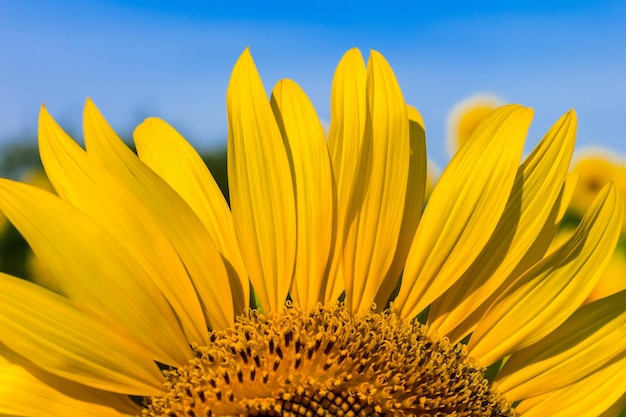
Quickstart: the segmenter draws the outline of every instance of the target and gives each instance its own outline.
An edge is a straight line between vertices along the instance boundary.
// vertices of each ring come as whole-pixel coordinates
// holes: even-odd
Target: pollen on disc
[[[481,372],[466,355],[462,345],[452,346],[445,340],[429,340],[421,324],[403,321],[391,313],[371,312],[354,317],[340,305],[320,306],[308,313],[288,304],[282,312],[263,315],[253,310],[240,317],[233,328],[211,332],[209,346],[194,346],[196,358],[182,368],[166,371],[168,395],[146,398],[143,416],[204,416],[410,416],[419,415],[496,416],[513,415],[509,405],[489,384]]]

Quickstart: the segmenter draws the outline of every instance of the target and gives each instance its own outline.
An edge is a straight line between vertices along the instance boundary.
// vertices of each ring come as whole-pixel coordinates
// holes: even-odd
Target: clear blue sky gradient
[[[82,107],[87,96],[92,97],[112,126],[125,138],[130,138],[133,127],[147,116],[160,116],[180,130],[195,146],[204,149],[225,145],[226,130],[225,94],[231,69],[242,49],[249,45],[269,94],[278,79],[293,78],[308,93],[321,118],[328,120],[330,89],[334,68],[346,49],[359,46],[366,57],[370,48],[382,52],[394,68],[407,102],[419,108],[426,122],[429,155],[442,166],[448,159],[445,143],[447,115],[454,104],[475,93],[492,93],[507,101],[535,107],[535,120],[530,132],[527,149],[535,143],[558,117],[573,106],[579,115],[578,147],[603,146],[626,155],[626,1],[453,1],[371,2],[228,2],[23,0],[19,1],[0,0],[0,144],[36,136],[38,110],[42,102],[67,131],[81,141]]]

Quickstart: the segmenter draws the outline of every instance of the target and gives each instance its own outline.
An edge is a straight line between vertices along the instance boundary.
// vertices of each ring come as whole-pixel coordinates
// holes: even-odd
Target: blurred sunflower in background
[[[576,175],[577,180],[575,184],[565,218],[556,236],[551,245],[551,250],[558,247],[571,236],[582,217],[602,188],[610,182],[614,183],[620,194],[624,209],[626,209],[626,159],[613,151],[596,147],[578,150],[574,155],[569,170]],[[480,94],[470,97],[455,105],[448,118],[448,142],[450,154],[453,155],[473,130],[488,114],[488,108],[495,109],[500,100],[493,96]],[[589,296],[586,303],[626,289],[626,217],[622,223],[622,231],[618,245],[609,263],[597,285]]]
[[[473,133],[483,120],[493,111],[505,103],[495,95],[487,94],[476,94],[461,101],[454,105],[447,118],[447,137],[446,142],[449,155],[453,156],[461,146],[469,140]]]
[[[579,180],[574,190],[568,213],[568,221],[558,234],[565,239],[571,232],[573,226],[579,222],[585,211],[603,186],[610,182],[614,183],[620,192],[623,207],[626,208],[626,159],[606,149],[593,148],[579,150],[574,156],[571,170],[578,175]],[[626,222],[623,219],[620,240],[606,269],[597,285],[589,296],[588,302],[592,301],[626,289]]]
[[[589,148],[578,151],[574,156],[571,170],[579,175],[579,180],[574,192],[570,206],[571,213],[576,217],[580,219],[604,185],[613,181],[623,197],[623,204],[626,209],[626,173],[626,157],[620,156],[613,152],[607,149],[595,148]],[[622,234],[626,234],[626,219],[622,224]]]
[[[403,416],[426,415],[489,416],[616,416],[626,403],[626,290],[581,306],[596,285],[615,248],[622,222],[622,199],[613,183],[602,188],[570,238],[549,252],[575,187],[568,170],[575,140],[576,116],[572,110],[559,119],[529,156],[519,162],[533,110],[517,105],[501,106],[485,117],[442,172],[424,208],[427,171],[424,124],[418,111],[405,103],[392,69],[379,53],[372,51],[366,66],[359,51],[353,48],[340,61],[332,86],[330,131],[327,139],[310,101],[294,81],[280,80],[269,101],[251,56],[246,49],[234,67],[227,94],[229,206],[198,154],[173,128],[160,119],[149,118],[134,130],[137,155],[124,145],[89,99],[84,110],[85,151],[76,144],[42,107],[39,123],[39,145],[42,163],[57,195],[11,180],[0,180],[0,207],[53,277],[59,292],[6,274],[0,274],[0,414],[26,416],[298,416]]]

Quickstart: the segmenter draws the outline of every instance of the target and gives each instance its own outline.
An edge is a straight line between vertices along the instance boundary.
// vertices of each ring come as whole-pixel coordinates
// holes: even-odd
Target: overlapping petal
[[[161,291],[176,313],[176,319],[166,320],[162,323],[172,323],[171,327],[162,328],[161,333],[171,332],[169,336],[173,339],[179,336],[177,321],[180,321],[187,334],[189,343],[201,343],[207,341],[205,320],[196,293],[176,252],[154,221],[151,214],[140,201],[103,167],[91,158],[59,127],[46,110],[42,107],[39,126],[39,141],[40,155],[48,176],[59,196],[94,219],[109,232],[134,260],[140,270],[128,277],[123,278],[129,291],[139,291],[156,300],[161,299]],[[69,279],[65,274],[59,273],[57,279],[67,287],[69,295],[74,297],[78,303],[84,302],[80,286],[89,287],[85,280]],[[113,310],[117,305],[111,305],[115,298],[104,298],[106,309]],[[165,313],[170,309],[164,303],[159,309]],[[123,310],[119,315],[126,316],[128,312]],[[89,271],[85,270],[82,275],[89,276]],[[66,238],[62,234],[59,239]]]
[[[276,311],[283,305],[290,287],[294,268],[296,244],[296,219],[293,182],[286,150],[266,94],[250,53],[247,49],[240,57],[233,70],[227,94],[227,108],[229,124],[228,143],[228,170],[231,207],[240,248],[249,273],[249,277],[265,311]]]
[[[547,220],[534,241],[516,267],[497,289],[481,304],[475,307],[465,317],[461,317],[457,323],[452,323],[455,327],[446,334],[449,339],[453,341],[459,341],[474,330],[476,325],[484,315],[489,308],[506,288],[525,271],[529,268],[530,264],[546,255],[546,250],[549,246],[566,213],[566,209],[571,198],[578,176],[570,173],[567,177],[551,213],[547,216]],[[436,332],[430,330],[431,334]],[[454,287],[449,290],[454,290]]]
[[[99,112],[90,99],[85,104],[84,121],[84,131],[87,153],[99,162],[121,182],[128,191],[141,201],[161,230],[175,249],[186,269],[201,302],[206,320],[211,328],[217,329],[231,326],[234,322],[234,310],[228,268],[213,239],[191,207],[162,179],[148,167],[122,142]]]
[[[611,416],[615,417],[623,411],[623,404],[621,409],[612,406],[616,403],[623,402],[624,392],[626,392],[626,353],[624,353],[596,372],[576,382],[558,390],[522,401],[515,409],[525,417],[542,417],[546,416],[557,417],[565,417],[578,416],[582,417]]]
[[[354,313],[362,312],[370,309],[378,290],[390,268],[394,258],[405,205],[407,181],[409,169],[409,127],[406,106],[394,73],[385,59],[377,51],[371,51],[368,63],[366,88],[367,106],[364,136],[359,152],[355,176],[350,194],[350,201],[346,212],[342,261],[346,296],[346,308]]]
[[[401,286],[394,308],[399,315],[405,318],[414,317],[440,296],[455,283],[478,257],[497,225],[513,187],[526,133],[532,117],[532,110],[509,104],[493,112],[475,133],[473,138],[456,154],[442,175],[430,198],[418,227],[408,255]]]
[[[576,128],[576,117],[572,111],[560,118],[550,130],[532,153],[519,168],[511,194],[496,228],[480,254],[459,280],[440,298],[431,305],[429,316],[429,334],[437,333],[441,336],[451,336],[452,340],[458,341],[473,329],[479,317],[475,314],[467,318],[467,312],[474,312],[507,280],[513,279],[541,259],[558,226],[557,219],[561,206],[563,183],[565,179],[574,147]],[[536,247],[536,242],[543,247]]]
[[[406,189],[406,196],[402,218],[402,222],[397,240],[397,246],[392,264],[380,286],[376,295],[375,304],[379,310],[386,308],[390,297],[398,284],[398,279],[404,267],[413,238],[421,217],[424,202],[427,177],[427,162],[424,121],[418,110],[411,106],[407,106],[407,113],[409,121],[409,138],[410,143],[409,168]]]
[[[151,352],[128,331],[103,317],[89,315],[81,311],[66,298],[29,282],[0,273],[0,304],[4,307],[0,319],[0,341],[12,350],[30,359],[33,363],[54,374],[91,387],[127,394],[144,395],[156,395],[163,391],[163,377],[153,360]]]
[[[331,100],[331,119],[328,144],[336,186],[337,214],[337,228],[335,248],[325,296],[327,300],[336,299],[344,289],[343,274],[343,245],[351,190],[356,179],[358,157],[360,156],[365,129],[367,105],[366,96],[367,70],[360,51],[356,48],[352,48],[344,54],[338,65],[333,78]]]
[[[509,401],[516,401],[559,389],[587,376],[604,366],[611,360],[626,350],[626,290],[580,308],[553,332],[536,343],[513,354],[506,362],[495,379],[499,390],[506,395]]]
[[[133,135],[139,158],[164,179],[191,207],[213,238],[221,254],[232,268],[228,268],[235,312],[240,315],[249,305],[249,288],[247,272],[240,253],[235,234],[232,215],[219,187],[199,155],[179,133],[163,120],[156,118],[148,118],[136,128]]]
[[[84,114],[86,151],[70,139],[43,108],[39,121],[41,158],[59,196],[8,180],[0,179],[0,208],[20,231],[55,278],[55,291],[0,273],[0,416],[38,415],[43,408],[51,415],[126,417],[141,411],[128,395],[153,396],[144,412],[171,394],[174,408],[189,395],[215,412],[209,394],[238,407],[250,406],[237,396],[260,399],[247,389],[257,374],[257,340],[242,327],[252,290],[255,319],[264,320],[263,311],[282,322],[291,313],[343,301],[343,320],[380,319],[370,308],[391,309],[402,326],[429,313],[424,345],[409,343],[411,355],[432,355],[435,373],[448,368],[448,353],[469,357],[442,387],[458,394],[468,369],[479,385],[464,392],[504,399],[522,416],[616,416],[625,405],[626,290],[580,307],[607,264],[619,236],[623,205],[613,184],[603,190],[574,233],[560,248],[548,250],[568,206],[577,178],[566,173],[574,145],[576,118],[572,110],[559,120],[520,167],[519,161],[533,111],[518,105],[503,106],[489,115],[453,158],[423,209],[427,176],[424,122],[418,111],[406,104],[390,65],[374,50],[366,66],[358,49],[344,54],[333,81],[328,145],[317,114],[302,89],[289,79],[278,82],[269,101],[249,50],[245,50],[235,66],[228,89],[228,167],[231,210],[197,152],[170,125],[150,117],[133,132],[139,158],[119,139],[89,99]],[[316,347],[307,350],[308,361],[325,375],[338,347],[337,366],[344,362],[349,368],[342,380],[374,394],[381,377],[399,389],[401,401],[432,401],[417,390],[435,391],[431,381],[411,390],[402,384],[420,379],[421,370],[392,374],[356,360],[368,360],[359,347],[335,346],[330,334],[318,360]],[[284,333],[285,351],[275,346],[271,328],[265,332],[277,374],[267,394],[265,383],[274,375],[263,371],[262,402],[291,391],[287,386],[300,366],[303,343],[292,343],[295,333],[311,329],[290,324]],[[385,328],[370,332],[366,325],[354,334],[356,346],[373,336],[376,349],[392,349],[405,341],[387,336]],[[196,397],[195,374],[202,366],[186,365],[195,350],[200,363],[207,359],[208,383]],[[335,315],[323,318],[324,329],[338,329]],[[223,395],[235,374],[241,386]],[[225,365],[222,349],[229,349],[236,360]],[[284,312],[285,300],[292,300],[296,309]],[[417,358],[399,355],[398,363]],[[471,368],[492,365],[485,373]],[[448,339],[457,351],[447,353]],[[162,364],[179,368],[162,372]],[[505,410],[497,398],[494,410]],[[430,351],[431,342],[442,349]]]
[[[624,410],[626,410],[626,391],[615,403],[614,403],[602,413],[597,416],[599,417],[623,417],[624,413]]]
[[[290,294],[291,298],[303,309],[308,309],[325,300],[327,279],[336,231],[336,206],[334,185],[328,149],[323,129],[314,108],[300,87],[292,80],[281,80],[273,90],[271,104],[286,147],[294,186],[297,236],[294,274]]]
[[[148,280],[143,270],[131,254],[115,240],[109,232],[82,212],[50,193],[29,185],[0,179],[0,208],[30,244],[34,252],[42,261],[67,293],[78,305],[100,312],[105,312],[134,333],[151,351],[150,357],[161,362],[174,365],[184,363],[193,356],[177,320],[165,298],[155,288],[142,284]]]
[[[478,324],[468,345],[468,353],[485,366],[522,348],[531,345],[546,336],[567,319],[582,303],[595,285],[608,261],[617,242],[622,215],[621,201],[614,185],[610,184],[605,187],[583,219],[581,224],[568,242],[525,273],[501,294]]]
[[[41,415],[44,409],[46,417],[130,417],[138,414],[139,410],[138,406],[133,403],[128,396],[90,388],[85,385],[60,378],[41,369],[36,369],[29,363],[28,369],[18,363],[21,359],[4,347],[0,345],[0,415],[22,416],[27,417]],[[18,360],[13,362],[9,358]]]

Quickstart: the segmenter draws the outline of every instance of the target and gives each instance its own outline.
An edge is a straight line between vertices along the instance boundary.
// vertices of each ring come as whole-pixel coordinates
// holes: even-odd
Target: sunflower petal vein
[[[397,313],[406,318],[414,317],[441,295],[457,281],[476,259],[494,231],[503,212],[513,187],[526,133],[532,117],[532,110],[510,104],[494,111],[479,127],[473,137],[454,157],[442,175],[429,199],[408,254],[400,290],[394,305]]]
[[[0,317],[0,341],[12,350],[30,359],[33,363],[54,374],[92,387],[126,394],[145,395],[155,395],[163,391],[163,379],[161,374],[146,348],[122,328],[109,321],[88,315],[78,309],[66,298],[29,282],[0,273],[0,304],[3,313]]]
[[[294,277],[290,294],[301,308],[306,309],[312,308],[319,302],[324,302],[331,250],[334,241],[336,212],[332,174],[328,148],[320,121],[311,103],[299,86],[291,80],[280,80],[272,94],[271,104],[285,143],[290,164],[291,175],[294,180],[297,236]]]
[[[609,184],[600,193],[570,240],[521,276],[502,293],[479,322],[468,346],[468,352],[485,366],[522,348],[531,345],[547,335],[562,323],[580,306],[597,282],[613,251],[617,242],[622,214],[622,209],[616,188],[613,184]]]
[[[248,49],[240,56],[233,71],[227,94],[227,110],[229,123],[228,144],[228,171],[232,212],[239,244],[252,284],[261,301],[264,311],[277,311],[283,305],[291,284],[294,267],[296,243],[296,221],[293,182],[285,147],[261,80]]]

